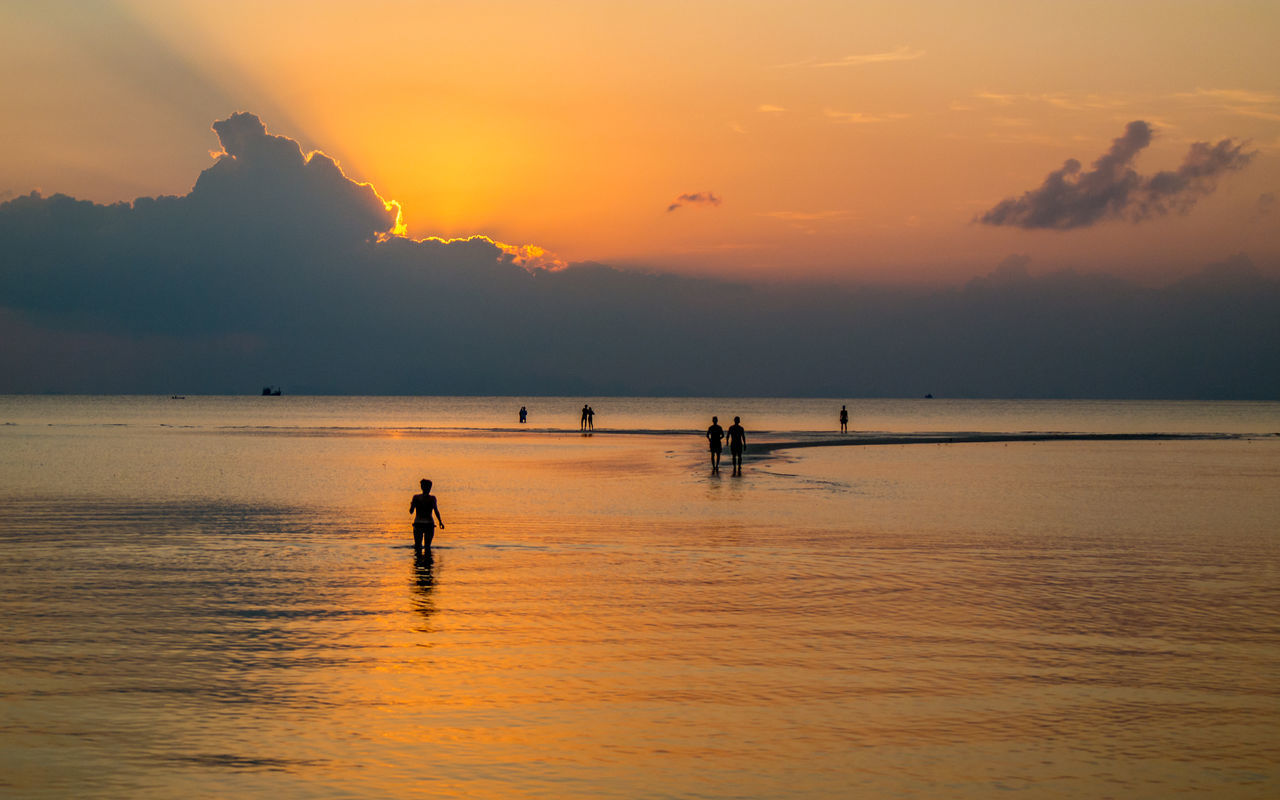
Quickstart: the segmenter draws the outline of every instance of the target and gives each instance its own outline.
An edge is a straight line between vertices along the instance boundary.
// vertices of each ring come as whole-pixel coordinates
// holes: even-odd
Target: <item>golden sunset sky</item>
[[[104,202],[187,192],[219,146],[209,124],[238,110],[255,112],[271,130],[336,157],[347,174],[401,204],[410,237],[487,235],[501,242],[538,245],[561,259],[747,279],[914,283],[959,281],[989,272],[1011,254],[1026,254],[1038,272],[1067,267],[1164,280],[1241,252],[1272,273],[1280,259],[1280,2],[638,2],[121,2],[5,2],[0,5],[0,201],[35,189]],[[1136,119],[1147,122],[1155,136],[1132,163],[1142,176],[1178,169],[1193,142],[1247,141],[1248,165],[1220,176],[1185,213],[1153,214],[1141,222],[1110,218],[1066,230],[984,225],[974,220],[1001,201],[1034,189],[1071,157],[1088,169]]]

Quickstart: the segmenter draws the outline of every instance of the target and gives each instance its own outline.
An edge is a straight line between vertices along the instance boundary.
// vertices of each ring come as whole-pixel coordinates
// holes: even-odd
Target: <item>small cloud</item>
[[[761,249],[763,245],[756,243],[735,243],[723,242],[718,244],[692,246],[674,249],[673,253],[683,255],[730,252],[749,251]]]
[[[922,50],[914,50],[906,46],[900,46],[894,50],[886,52],[848,55],[833,61],[818,62],[811,65],[815,67],[835,67],[858,66],[874,63],[878,63],[915,60],[924,57],[926,53]]]
[[[1235,106],[1237,107],[1226,107],[1226,110],[1233,112],[1240,115],[1271,121],[1280,121],[1280,111],[1270,111],[1254,107]]]
[[[859,112],[847,112],[830,109],[824,109],[824,114],[827,118],[837,122],[848,124],[868,124],[902,120],[909,118],[911,114],[901,113],[870,114]]]
[[[1275,193],[1271,192],[1266,192],[1259,195],[1256,204],[1255,209],[1257,217],[1262,217],[1271,214],[1276,207],[1277,203],[1277,197]]]
[[[1089,106],[1062,95],[1043,95],[1039,98],[1047,104],[1064,110],[1077,111],[1086,109]]]
[[[1280,95],[1273,93],[1234,89],[1206,89],[1200,88],[1193,92],[1175,93],[1174,98],[1188,100],[1202,100],[1235,105],[1264,105],[1280,103]]]
[[[1201,89],[1191,92],[1178,93],[1172,96],[1180,100],[1196,103],[1204,107],[1208,107],[1244,116],[1271,121],[1280,121],[1280,95],[1270,92],[1236,89]]]
[[[760,113],[780,113],[786,111],[784,107],[768,104],[762,104],[757,107],[756,111]]]
[[[1019,95],[1005,94],[984,91],[978,92],[973,95],[978,99],[990,102],[999,105],[1012,105],[1018,100]]]
[[[1065,143],[1059,139],[1047,134],[1030,131],[1020,131],[1008,126],[1000,130],[991,132],[985,135],[986,140],[1002,144],[1021,145],[1061,146]]]
[[[838,59],[825,61],[817,58],[812,58],[797,62],[776,65],[775,68],[823,68],[861,66],[866,64],[914,60],[924,57],[926,53],[922,50],[914,50],[904,45],[893,50],[884,52],[848,55]]]
[[[819,231],[819,223],[831,220],[841,220],[850,218],[854,216],[853,212],[844,210],[795,211],[791,210],[775,210],[777,211],[757,212],[757,216],[778,220],[785,223],[791,228],[802,232],[808,235],[816,235]]]
[[[1095,93],[1090,93],[1082,95],[1069,95],[1059,93],[1034,95],[1031,99],[1064,110],[1072,111],[1117,109],[1130,105],[1132,101],[1128,97],[1102,95]]]
[[[1245,144],[1227,138],[1214,145],[1204,142],[1193,142],[1180,168],[1145,177],[1137,173],[1131,165],[1136,156],[1150,144],[1154,132],[1147,122],[1138,120],[1127,125],[1124,135],[1114,140],[1108,152],[1096,160],[1091,171],[1085,171],[1079,161],[1069,158],[1061,168],[1050,173],[1038,188],[1004,200],[977,218],[982,224],[1030,229],[1055,229],[1064,230],[1089,226],[1108,219],[1129,219],[1135,222],[1172,212],[1187,213],[1198,199],[1213,192],[1218,178],[1228,172],[1244,169],[1256,153],[1244,151]]]
[[[853,213],[845,210],[829,210],[808,212],[784,210],[760,212],[757,215],[790,222],[808,222],[831,219],[850,217]]]
[[[990,124],[1003,127],[1027,127],[1034,124],[1032,120],[1026,118],[997,116],[990,119]]]
[[[1010,94],[987,91],[974,92],[974,98],[993,105],[1010,106],[1017,104],[1043,104],[1062,110],[1072,111],[1117,109],[1130,105],[1133,101],[1129,97],[1118,95],[1104,95],[1096,93],[1075,94],[1057,93],[1032,93]]]
[[[680,195],[668,206],[667,211],[671,212],[685,205],[696,205],[717,206],[721,204],[721,198],[712,192],[705,192],[685,193]]]
[[[738,134],[745,134],[746,130],[740,123],[736,122],[730,122],[729,125],[730,130]]]

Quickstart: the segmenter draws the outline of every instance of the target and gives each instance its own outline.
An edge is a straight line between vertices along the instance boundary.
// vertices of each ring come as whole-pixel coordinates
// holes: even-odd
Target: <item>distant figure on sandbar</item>
[[[580,430],[586,430],[587,428],[588,418],[590,409],[588,405],[584,404],[581,414]]]
[[[527,415],[527,411],[526,407],[522,406],[519,411],[519,424],[526,424]]]
[[[423,478],[420,482],[422,490],[421,494],[414,495],[410,503],[409,512],[415,514],[413,529],[415,549],[420,551],[424,545],[429,549],[433,538],[437,520],[442,530],[444,526],[438,508],[437,500],[430,492],[432,485],[432,481]],[[432,517],[433,512],[435,516],[434,521]]]
[[[848,427],[848,419],[849,419],[847,407],[843,404],[839,415],[840,429],[842,433],[847,433]]]
[[[745,431],[740,422],[740,417],[734,416],[734,424],[730,426],[727,433],[729,440],[733,469],[732,475],[741,475],[742,454],[746,443]]]
[[[590,432],[594,430],[594,410],[588,405],[586,410],[587,416],[587,428]]]
[[[724,431],[718,423],[718,417],[713,416],[711,426],[707,429],[706,434],[710,448],[711,468],[713,474],[718,474],[718,469],[722,451],[722,442],[724,438]]]

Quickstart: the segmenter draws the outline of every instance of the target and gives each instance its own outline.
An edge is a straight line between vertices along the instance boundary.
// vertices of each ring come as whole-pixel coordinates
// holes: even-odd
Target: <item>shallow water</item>
[[[1007,788],[1035,797],[1275,796],[1280,784],[1280,441],[1270,435],[1217,441],[1063,442],[808,448],[748,462],[742,478],[709,476],[697,435],[606,433],[602,423],[654,432],[696,428],[709,413],[742,414],[749,430],[784,439],[822,426],[818,401],[596,400],[597,434],[578,434],[575,401],[560,401],[553,425],[537,399],[201,398],[22,398],[0,398],[0,614],[0,789],[19,797],[301,796],[674,797],[988,796]],[[877,430],[1270,433],[1280,429],[1280,404],[969,403],[854,403],[854,423],[877,419]],[[446,525],[429,560],[413,557],[407,503],[421,476],[433,477]],[[530,407],[532,432],[507,428],[521,402]]]

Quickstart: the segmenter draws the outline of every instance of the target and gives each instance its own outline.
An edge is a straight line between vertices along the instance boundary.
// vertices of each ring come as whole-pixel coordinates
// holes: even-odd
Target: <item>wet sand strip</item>
[[[1110,441],[1187,441],[1210,440],[1239,440],[1269,438],[1278,434],[1198,433],[1087,433],[1031,432],[996,433],[974,432],[936,433],[850,435],[837,438],[807,439],[779,441],[750,442],[747,452],[752,455],[765,455],[781,450],[811,447],[935,444],[958,444],[1075,441],[1101,442]]]

